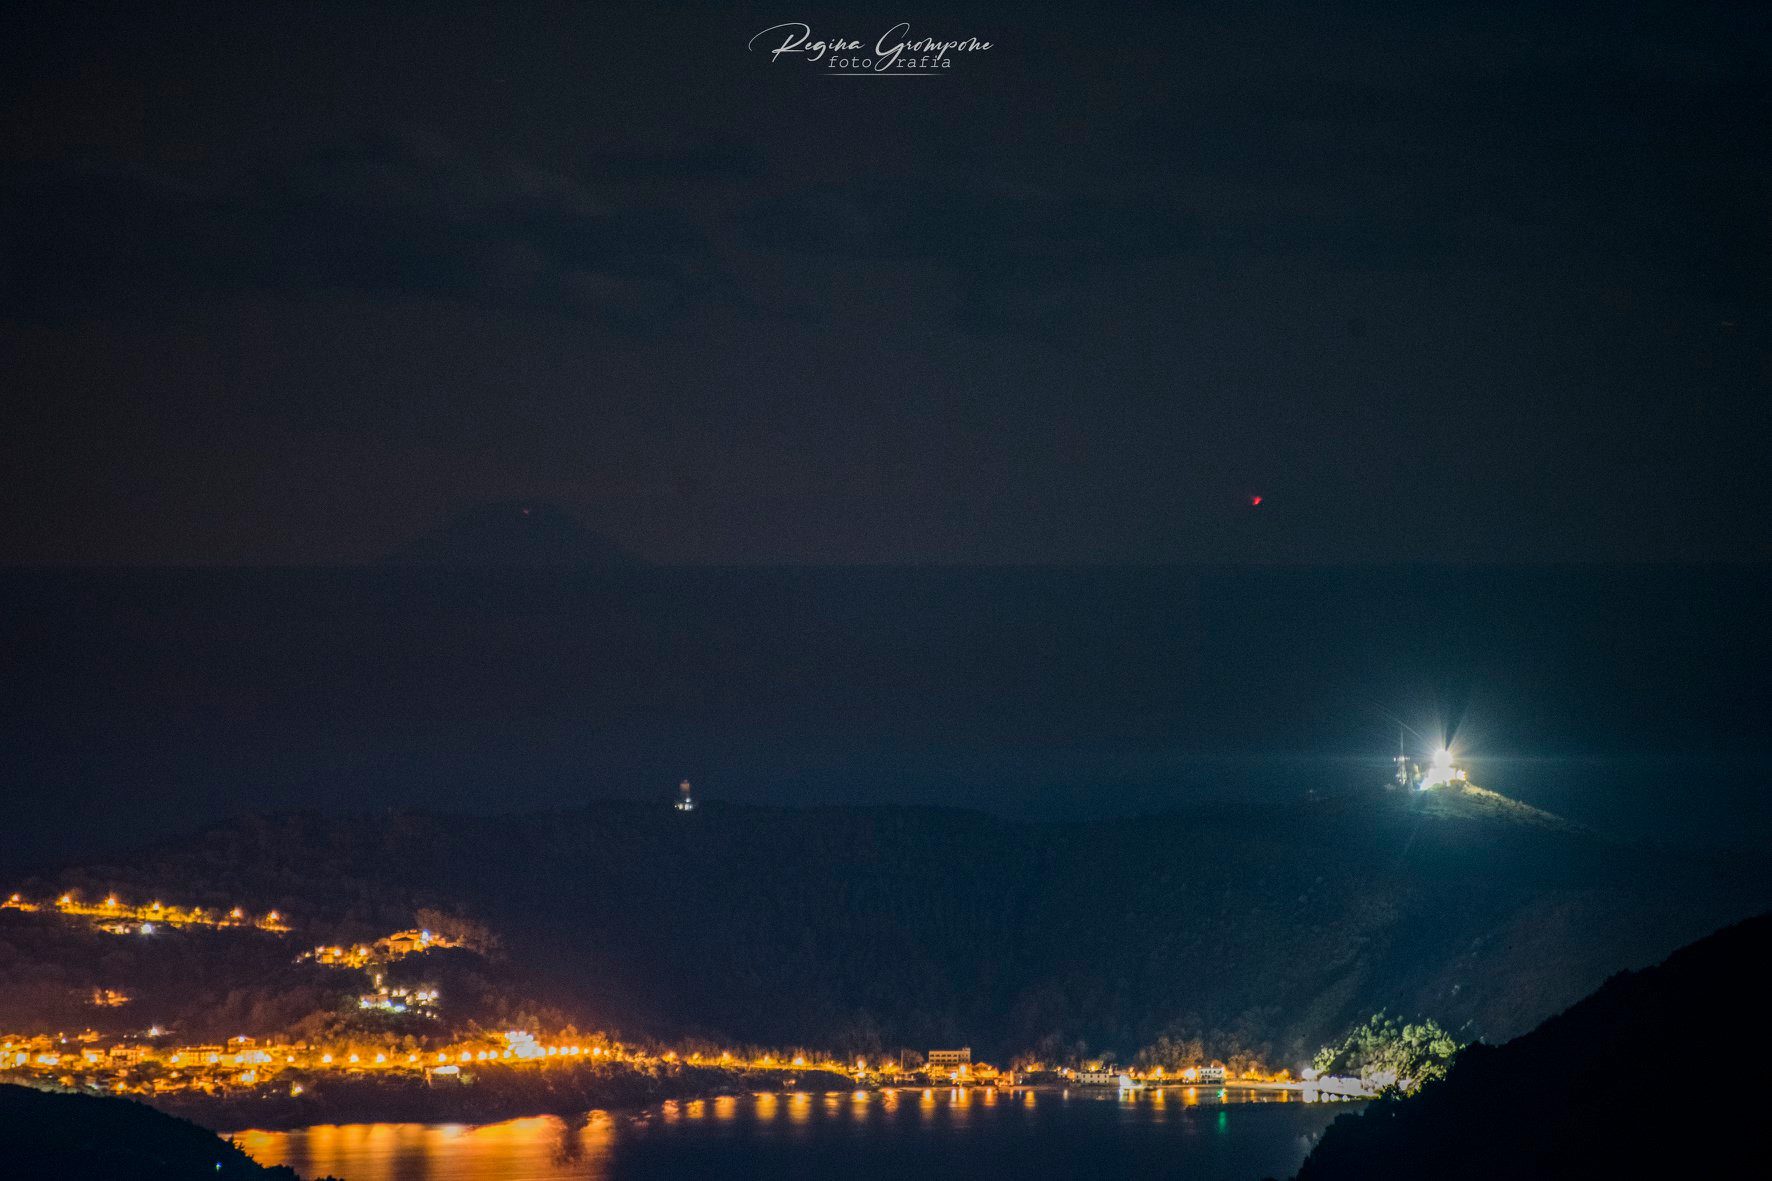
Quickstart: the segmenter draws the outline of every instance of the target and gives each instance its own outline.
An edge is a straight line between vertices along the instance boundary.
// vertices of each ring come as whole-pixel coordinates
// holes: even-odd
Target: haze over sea
[[[10,860],[79,856],[252,809],[543,809],[603,796],[659,796],[688,776],[702,798],[792,804],[899,802],[970,806],[1031,818],[1131,813],[1366,786],[1386,775],[1402,721],[1419,752],[1446,727],[1476,781],[1608,832],[1684,844],[1746,844],[1772,836],[1772,807],[1751,773],[1772,664],[1771,575],[1752,568],[630,568],[599,570],[324,569],[8,570],[0,573],[0,604],[9,651],[0,750],[27,792]]]

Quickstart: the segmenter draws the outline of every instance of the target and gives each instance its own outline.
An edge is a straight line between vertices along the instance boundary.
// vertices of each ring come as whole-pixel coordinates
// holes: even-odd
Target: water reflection
[[[607,1115],[600,1111],[592,1111],[579,1116],[555,1120],[558,1126],[552,1162],[560,1170],[585,1163],[587,1141],[601,1143],[606,1147],[610,1138]]]
[[[771,1092],[664,1103],[643,1113],[613,1115],[595,1110],[573,1118],[537,1117],[481,1126],[402,1124],[323,1125],[289,1132],[247,1131],[234,1138],[263,1164],[288,1164],[307,1177],[334,1175],[352,1181],[603,1181],[624,1176],[774,1176],[801,1168],[809,1158],[866,1181],[933,1170],[996,1175],[1014,1161],[1025,1175],[1054,1175],[1112,1165],[1131,1173],[1155,1171],[1206,1181],[1292,1173],[1311,1142],[1345,1106],[1300,1103],[1287,1094],[1233,1088],[1159,1087],[1144,1091],[941,1088]]]
[[[354,1181],[549,1181],[564,1178],[604,1178],[614,1137],[613,1121],[601,1111],[567,1120],[551,1117],[529,1118],[482,1126],[401,1124],[326,1125],[290,1132],[242,1132],[232,1138],[259,1162],[288,1164],[305,1177],[332,1175]]]

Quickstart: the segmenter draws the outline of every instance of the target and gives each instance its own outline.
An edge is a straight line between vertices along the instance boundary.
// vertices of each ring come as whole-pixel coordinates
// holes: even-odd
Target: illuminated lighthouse
[[[686,813],[695,810],[695,805],[691,792],[691,783],[685,778],[678,786],[679,798],[674,805],[675,810]]]

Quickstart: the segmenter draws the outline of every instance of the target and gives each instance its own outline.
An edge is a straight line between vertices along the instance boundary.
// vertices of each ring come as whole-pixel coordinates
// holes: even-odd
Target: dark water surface
[[[1189,1181],[1246,1181],[1291,1175],[1325,1127],[1353,1104],[1301,1104],[1294,1097],[1173,1088],[1133,1094],[1086,1090],[974,1091],[912,1088],[876,1092],[770,1093],[670,1103],[635,1115],[594,1112],[579,1118],[535,1117],[488,1125],[373,1124],[321,1126],[285,1132],[244,1131],[234,1138],[260,1162],[289,1164],[308,1179],[332,1174],[347,1181],[558,1181],[636,1177],[754,1177],[829,1178],[1122,1176],[1183,1178]]]
[[[793,805],[884,803],[973,807],[1018,819],[1086,819],[1367,788],[1389,776],[1403,721],[1418,757],[1445,736],[1480,784],[1612,834],[1691,844],[1751,844],[1772,838],[1772,794],[1762,790],[1762,701],[1772,694],[1772,574],[1756,569],[1586,567],[1539,569],[648,569],[597,571],[324,570],[0,571],[0,756],[16,784],[0,864],[86,856],[250,810],[556,810],[607,796],[665,799],[686,776],[706,800]]]

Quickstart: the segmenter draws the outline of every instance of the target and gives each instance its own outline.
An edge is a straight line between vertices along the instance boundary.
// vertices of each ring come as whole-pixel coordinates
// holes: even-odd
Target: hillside
[[[582,1027],[672,1036],[702,1035],[857,1051],[958,1042],[992,1055],[1073,1052],[1079,1044],[1128,1055],[1160,1038],[1202,1040],[1208,1053],[1294,1064],[1374,1009],[1431,1015],[1466,1038],[1506,1039],[1572,1002],[1619,968],[1649,963],[1681,943],[1772,902],[1764,867],[1648,853],[1476,796],[1470,806],[1376,793],[1366,796],[1085,824],[1019,824],[968,811],[873,808],[792,810],[712,804],[686,816],[661,805],[602,803],[563,812],[489,818],[406,813],[348,819],[295,815],[244,820],[119,861],[40,875],[37,886],[283,908],[305,936],[350,938],[409,926],[417,906],[464,915],[496,931],[503,952],[473,975],[572,1015]],[[78,958],[29,977],[75,993],[120,985]],[[217,984],[180,1015],[131,1010],[127,1020],[200,1021],[219,1004],[236,1016],[244,1002]],[[12,986],[0,990],[0,1026],[32,1026]]]
[[[1462,784],[1452,788],[1430,791],[1417,797],[1412,805],[1422,814],[1439,818],[1466,820],[1484,820],[1506,823],[1565,829],[1572,827],[1566,821],[1551,813],[1474,784]]]
[[[0,1083],[0,1143],[5,1176],[23,1178],[101,1178],[105,1181],[185,1181],[196,1176],[224,1181],[298,1181],[294,1171],[284,1166],[264,1167],[211,1131],[129,1100],[49,1092]]]
[[[1759,1155],[1765,1088],[1756,1081],[1772,1045],[1764,1018],[1763,966],[1772,955],[1772,915],[1762,915],[1685,947],[1654,968],[1617,975],[1591,996],[1506,1045],[1467,1048],[1446,1080],[1404,1100],[1378,1102],[1333,1124],[1298,1174],[1297,1181],[1330,1181],[1369,1177],[1530,1178],[1747,1175],[1742,1163]],[[1703,1090],[1702,1110],[1694,1117],[1665,1100],[1684,1097],[1693,1087]]]
[[[589,568],[635,564],[636,558],[618,545],[586,528],[562,507],[544,502],[500,502],[467,506],[454,513],[436,529],[409,540],[385,558],[393,565],[460,567],[568,567]]]

